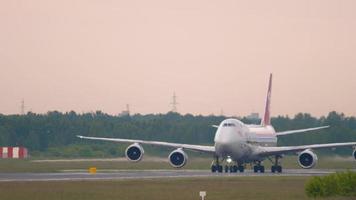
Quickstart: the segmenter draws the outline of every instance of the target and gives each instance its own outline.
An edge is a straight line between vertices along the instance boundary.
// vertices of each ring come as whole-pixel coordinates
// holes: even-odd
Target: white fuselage
[[[229,157],[235,161],[240,162],[247,162],[257,160],[263,159],[254,155],[259,152],[258,151],[259,146],[276,146],[277,142],[277,139],[274,128],[271,126],[251,125],[247,125],[240,121],[236,119],[227,119],[221,122],[216,132],[214,140],[215,144],[216,153],[218,157],[225,158]]]

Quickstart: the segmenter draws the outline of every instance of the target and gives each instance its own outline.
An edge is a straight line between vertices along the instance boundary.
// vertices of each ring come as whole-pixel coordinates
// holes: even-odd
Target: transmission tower
[[[20,111],[22,116],[23,115],[25,114],[25,104],[24,99],[22,99],[21,104]]]
[[[177,101],[177,97],[175,93],[175,91],[172,98],[171,106],[172,104],[172,108],[171,112],[177,112],[177,108],[178,102]]]
[[[220,116],[224,116],[224,110],[222,108],[220,111]]]
[[[129,104],[126,104],[126,110],[128,115],[130,115],[130,109]]]

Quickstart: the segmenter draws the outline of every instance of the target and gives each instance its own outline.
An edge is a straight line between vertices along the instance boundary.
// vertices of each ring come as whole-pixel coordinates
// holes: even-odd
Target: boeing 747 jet
[[[270,115],[270,110],[272,86],[272,73],[270,76],[264,114],[260,124],[254,125],[245,124],[237,119],[230,118],[223,121],[219,125],[213,126],[217,128],[214,140],[214,146],[209,146],[173,143],[158,141],[152,141],[116,138],[90,137],[77,135],[80,138],[85,139],[107,141],[122,143],[132,143],[127,148],[125,154],[128,160],[136,162],[140,161],[145,153],[142,145],[150,145],[168,147],[174,149],[168,156],[169,163],[176,168],[181,168],[187,163],[188,157],[186,153],[187,150],[201,152],[209,154],[214,158],[211,167],[211,172],[244,172],[244,168],[245,164],[250,163],[254,165],[253,169],[255,173],[265,173],[265,168],[262,163],[265,159],[270,159],[273,163],[271,170],[272,173],[282,173],[282,168],[280,161],[284,154],[291,153],[298,153],[298,162],[301,167],[307,169],[314,167],[317,162],[317,155],[312,151],[316,149],[343,147],[349,146],[354,148],[352,155],[356,160],[356,142],[338,143],[317,144],[297,146],[277,146],[278,137],[286,135],[311,131],[328,128],[328,126],[310,128],[295,130],[291,130],[280,132],[276,132],[271,124]]]

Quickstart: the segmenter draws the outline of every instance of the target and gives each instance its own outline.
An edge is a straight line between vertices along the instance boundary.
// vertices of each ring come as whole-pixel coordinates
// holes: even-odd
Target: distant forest
[[[25,115],[0,115],[0,146],[26,146],[32,156],[63,157],[108,157],[123,156],[127,145],[108,142],[102,142],[81,140],[75,135],[128,138],[133,139],[155,140],[182,143],[212,145],[214,136],[216,129],[211,125],[217,125],[223,120],[227,118],[223,116],[195,116],[190,114],[182,115],[175,113],[142,115],[138,114],[130,116],[112,116],[99,111],[92,113],[79,114],[74,112],[60,113],[62,112],[53,111],[46,114],[37,114],[29,112]],[[276,131],[313,127],[316,126],[331,125],[331,128],[319,131],[285,136],[280,136],[278,145],[294,145],[322,143],[356,141],[356,117],[348,117],[341,113],[331,112],[325,117],[316,118],[306,113],[300,113],[291,118],[287,116],[280,116],[272,118],[272,123]],[[341,148],[334,150],[335,153],[343,155],[351,155],[351,148]],[[167,155],[167,151],[163,153],[155,148],[148,147],[151,151],[147,153]],[[245,118],[239,118],[246,123],[254,123],[258,125],[259,121],[252,121]]]

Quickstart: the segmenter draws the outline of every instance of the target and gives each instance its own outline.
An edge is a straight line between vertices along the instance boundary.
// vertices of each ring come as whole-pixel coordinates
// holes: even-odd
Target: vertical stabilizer
[[[271,124],[270,117],[270,108],[271,100],[272,84],[272,72],[270,75],[268,89],[266,100],[265,108],[262,120],[261,121],[261,125],[264,126],[269,125]]]

